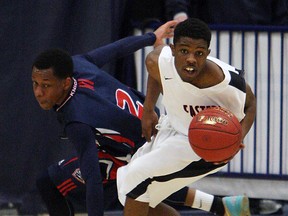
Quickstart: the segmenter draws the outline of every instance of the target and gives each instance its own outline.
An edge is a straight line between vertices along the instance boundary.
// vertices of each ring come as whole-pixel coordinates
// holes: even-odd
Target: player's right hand
[[[142,129],[142,136],[143,138],[144,136],[148,143],[149,142],[151,141],[151,137],[156,135],[158,131],[155,127],[157,125],[158,121],[158,117],[157,113],[153,110],[152,111],[148,111],[144,109],[141,121]]]
[[[172,38],[174,35],[174,31],[175,27],[179,22],[175,20],[171,20],[173,21],[169,21],[162,25],[157,29],[154,31],[155,37],[156,35],[156,40],[154,44],[154,47],[156,47],[160,45],[163,45],[164,43],[163,39],[170,38]]]

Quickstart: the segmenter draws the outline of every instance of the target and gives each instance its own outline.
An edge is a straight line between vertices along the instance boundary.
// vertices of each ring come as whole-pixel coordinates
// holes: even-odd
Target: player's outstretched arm
[[[152,33],[150,32],[140,36],[132,36],[126,37],[104,46],[100,47],[89,52],[83,55],[86,59],[96,65],[100,68],[106,64],[119,58],[127,56],[142,48],[147,47],[145,46],[159,45],[159,43],[163,43],[163,39],[173,37],[174,27],[177,23],[177,21],[169,21],[164,24]]]

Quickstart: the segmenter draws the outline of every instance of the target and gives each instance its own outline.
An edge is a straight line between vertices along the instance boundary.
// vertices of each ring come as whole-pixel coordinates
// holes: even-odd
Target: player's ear
[[[211,50],[212,49],[208,49],[208,56],[210,54]]]
[[[168,45],[170,46],[172,53],[173,56],[176,56],[174,55],[175,53],[175,46],[172,44]]]
[[[65,90],[69,90],[72,82],[73,81],[71,77],[68,77],[64,79],[63,85],[63,89]]]

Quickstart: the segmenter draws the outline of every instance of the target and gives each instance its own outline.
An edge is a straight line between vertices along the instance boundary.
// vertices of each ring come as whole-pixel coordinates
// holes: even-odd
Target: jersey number
[[[117,89],[116,92],[116,96],[117,106],[121,108],[121,109],[125,109],[125,105],[127,105],[128,108],[130,113],[135,116],[139,118],[140,119],[142,118],[143,110],[143,105],[138,101],[136,101],[137,107],[137,109],[132,99],[129,94],[121,89]]]

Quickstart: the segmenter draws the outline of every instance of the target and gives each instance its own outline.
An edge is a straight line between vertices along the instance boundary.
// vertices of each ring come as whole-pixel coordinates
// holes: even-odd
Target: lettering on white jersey
[[[207,106],[195,105],[197,106],[189,105],[183,105],[183,107],[184,111],[190,114],[190,116],[194,117],[197,114],[201,111],[205,109],[213,107],[218,107],[214,105]]]

